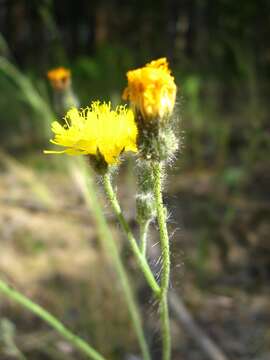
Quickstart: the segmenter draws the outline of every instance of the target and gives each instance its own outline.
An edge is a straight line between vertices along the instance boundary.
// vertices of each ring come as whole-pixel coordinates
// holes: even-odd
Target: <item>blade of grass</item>
[[[0,71],[12,81],[16,87],[20,90],[24,100],[27,104],[31,106],[31,107],[43,121],[43,123],[45,134],[49,137],[49,125],[55,116],[49,105],[39,94],[37,90],[33,84],[30,79],[21,72],[10,62],[6,59],[0,55]]]
[[[105,360],[105,358],[94,349],[86,342],[81,338],[74,334],[69,330],[57,319],[51,314],[40,306],[32,301],[16,290],[5,283],[4,281],[0,280],[0,292],[1,292],[12,300],[18,303],[39,317],[57,331],[61,335],[65,338],[78,349],[85,354],[91,359],[96,360]]]

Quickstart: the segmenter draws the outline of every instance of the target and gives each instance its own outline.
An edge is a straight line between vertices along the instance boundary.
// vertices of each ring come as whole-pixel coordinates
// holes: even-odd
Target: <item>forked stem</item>
[[[121,209],[111,182],[111,177],[109,172],[103,176],[103,181],[105,192],[111,204],[113,210],[120,224],[130,243],[133,252],[137,260],[139,266],[145,277],[155,296],[159,298],[161,293],[161,290],[146,260],[144,255],[142,254],[140,249],[124,216]]]

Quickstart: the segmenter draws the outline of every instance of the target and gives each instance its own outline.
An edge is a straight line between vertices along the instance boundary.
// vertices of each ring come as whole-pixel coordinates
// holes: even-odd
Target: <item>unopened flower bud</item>
[[[67,88],[70,84],[71,78],[71,74],[70,70],[63,67],[59,67],[48,71],[47,76],[52,86],[55,90],[57,90],[61,91]]]
[[[136,196],[136,200],[137,218],[139,223],[144,223],[150,221],[154,218],[156,213],[153,198],[151,193],[140,193]]]

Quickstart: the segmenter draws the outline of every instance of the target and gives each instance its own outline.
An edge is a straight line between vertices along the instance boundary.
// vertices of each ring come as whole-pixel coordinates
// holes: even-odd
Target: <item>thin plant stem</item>
[[[121,209],[111,182],[111,177],[109,173],[106,173],[103,177],[103,181],[105,192],[111,204],[113,210],[120,224],[130,243],[133,252],[138,262],[138,264],[145,277],[155,296],[159,298],[161,292],[160,287],[157,282],[146,260],[144,255],[142,254],[140,249],[124,216]]]
[[[86,355],[87,355],[89,359],[98,360],[105,360],[105,358],[94,349],[86,342],[81,338],[74,334],[69,330],[57,319],[51,314],[39,305],[33,302],[22,294],[14,289],[4,282],[5,281],[0,280],[0,291],[8,297],[21,305],[39,317],[53,328],[69,342]]]
[[[105,250],[110,256],[112,259],[121,283],[133,326],[139,343],[144,360],[151,360],[150,354],[143,330],[142,321],[136,300],[131,285],[131,283],[120,256],[119,251],[108,225],[98,197],[98,192],[93,181],[93,176],[91,169],[86,167],[86,163],[82,162],[80,164],[80,174],[82,174],[84,183],[82,189],[85,200],[89,210],[92,210],[92,215],[96,222],[100,240]]]
[[[144,222],[140,224],[140,243],[141,253],[142,253],[144,257],[146,257],[147,247],[147,240],[148,232],[150,221],[148,220],[149,221],[144,221]]]
[[[160,304],[160,318],[161,322],[162,342],[162,358],[163,360],[167,360],[171,359],[171,343],[170,324],[168,303],[168,300],[167,295],[164,295],[164,292],[161,297]]]
[[[162,164],[159,162],[153,162],[152,167],[153,167],[154,181],[154,195],[156,207],[157,217],[159,228],[161,248],[162,265],[161,282],[160,314],[163,349],[163,360],[169,360],[171,357],[171,347],[170,324],[169,320],[168,297],[169,280],[170,272],[170,257],[169,238],[167,228],[165,211],[163,203],[162,192]]]

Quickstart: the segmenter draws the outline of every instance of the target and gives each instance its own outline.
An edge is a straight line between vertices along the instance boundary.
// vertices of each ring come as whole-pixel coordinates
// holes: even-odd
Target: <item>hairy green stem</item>
[[[160,312],[161,320],[161,325],[163,348],[163,360],[169,360],[171,357],[171,347],[170,324],[169,320],[168,299],[168,294],[170,271],[170,257],[169,238],[167,229],[166,218],[165,210],[163,205],[162,190],[162,164],[159,162],[153,162],[152,166],[153,170],[154,178],[154,195],[156,207],[157,217],[159,227],[161,250],[162,263],[161,284]]]
[[[150,354],[143,330],[142,322],[135,296],[132,290],[131,284],[120,256],[118,248],[112,236],[112,234],[109,228],[100,204],[100,200],[97,194],[98,192],[93,181],[92,180],[93,176],[90,169],[85,167],[85,164],[81,163],[86,187],[85,185],[83,188],[83,194],[86,202],[94,217],[99,233],[99,237],[103,247],[112,258],[118,275],[120,280],[132,322],[143,356],[143,360],[151,360]]]
[[[144,257],[146,257],[147,247],[147,240],[148,232],[150,221],[148,220],[140,224],[140,243],[141,253],[142,253]]]
[[[81,338],[74,334],[69,330],[57,319],[47,311],[37,304],[33,302],[29,299],[5,283],[4,281],[0,280],[0,292],[1,292],[11,299],[15,301],[39,317],[57,331],[61,335],[78,349],[86,355],[91,359],[96,360],[105,360],[105,358],[95,350],[86,342]]]
[[[163,294],[160,301],[160,318],[161,322],[162,342],[162,346],[163,344],[162,351],[162,358],[163,360],[167,360],[171,359],[171,343],[170,324],[169,311],[168,304],[168,300],[167,295]]]
[[[161,292],[158,284],[146,260],[144,255],[142,254],[138,245],[126,220],[123,214],[118,201],[114,190],[112,186],[111,181],[110,174],[106,173],[103,177],[103,182],[105,191],[108,198],[120,224],[130,243],[133,252],[138,262],[138,264],[145,277],[155,296],[159,298]]]

